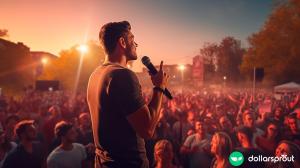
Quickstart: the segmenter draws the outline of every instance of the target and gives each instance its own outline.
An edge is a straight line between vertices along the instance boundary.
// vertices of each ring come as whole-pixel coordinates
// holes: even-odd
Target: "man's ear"
[[[124,37],[120,37],[118,41],[121,47],[126,48],[126,43]]]

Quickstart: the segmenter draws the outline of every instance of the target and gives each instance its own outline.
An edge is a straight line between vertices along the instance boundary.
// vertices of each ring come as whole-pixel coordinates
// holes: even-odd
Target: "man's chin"
[[[129,57],[129,61],[132,61],[137,60],[137,56],[131,55],[133,56]]]

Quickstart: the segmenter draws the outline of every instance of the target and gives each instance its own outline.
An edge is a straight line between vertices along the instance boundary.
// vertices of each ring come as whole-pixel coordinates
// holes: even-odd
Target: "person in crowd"
[[[223,116],[219,119],[220,131],[223,132],[224,132],[228,134],[229,136],[230,138],[231,136],[231,141],[234,147],[236,145],[238,140],[237,139],[235,135],[234,128],[232,123],[227,116]]]
[[[173,150],[172,144],[167,140],[161,140],[157,142],[154,147],[154,154],[155,164],[156,162],[155,168],[178,168],[177,166],[173,164],[174,151]]]
[[[0,129],[0,168],[2,168],[4,162],[7,156],[16,148],[17,144],[15,142],[11,141],[10,142],[5,134],[5,132],[1,127]]]
[[[91,119],[89,113],[81,113],[79,116],[78,120],[79,122],[79,128],[77,129],[78,135],[77,142],[82,144],[85,145],[95,142],[93,140],[93,136],[91,123]]]
[[[16,115],[11,115],[6,118],[4,127],[5,131],[5,135],[7,139],[7,140],[12,141],[16,141],[16,139],[14,135],[14,128],[17,123],[18,123],[19,119],[20,118]]]
[[[60,107],[56,105],[52,106],[51,106],[48,111],[50,116],[48,118],[45,122],[42,129],[43,131],[44,136],[46,145],[47,146],[45,147],[50,149],[50,145],[51,145],[53,141],[55,136],[54,135],[54,129],[55,125],[61,118],[61,116]]]
[[[83,145],[78,143],[74,143],[76,140],[78,134],[72,124],[63,121],[56,123],[55,130],[55,134],[60,140],[61,138],[61,144],[55,149],[50,153],[47,159],[47,167],[50,168],[61,168],[65,167],[80,168],[86,167],[86,165],[85,161],[87,157],[86,149]]]
[[[18,167],[39,168],[45,166],[45,153],[43,149],[41,144],[38,142],[33,142],[36,138],[36,129],[34,125],[34,121],[32,120],[23,120],[16,124],[15,129],[15,133],[20,142],[16,148],[9,154],[8,155],[3,164],[3,168],[20,168]]]
[[[279,157],[287,155],[285,156],[290,157],[294,157],[294,163],[290,158],[288,162],[279,162],[274,164],[269,167],[286,168],[299,168],[300,166],[300,147],[296,144],[290,141],[282,140],[278,145],[275,151],[275,156]]]
[[[300,119],[300,108],[296,108],[294,111],[295,115],[296,113],[296,117],[299,121]]]
[[[256,143],[258,148],[265,153],[270,156],[273,154],[275,149],[281,138],[280,127],[274,122],[270,122],[265,130],[265,132],[262,136],[258,136],[256,139]]]
[[[194,129],[194,126],[195,114],[191,112],[179,112],[179,121],[178,121],[174,123],[172,131],[173,131],[173,137],[174,137],[178,144],[182,144],[187,137],[189,131]]]
[[[211,152],[214,156],[214,158],[211,163],[210,168],[232,168],[232,166],[230,164],[228,159],[230,154],[232,151],[233,147],[231,139],[225,132],[218,132],[214,134],[211,141]]]
[[[287,125],[287,131],[286,129],[284,138],[286,138],[288,140],[292,141],[298,145],[300,146],[300,130],[298,121],[295,115],[290,115],[286,117]]]
[[[238,151],[242,153],[245,159],[246,158],[247,158],[251,156],[252,155],[256,156],[260,155],[264,155],[264,153],[255,147],[252,140],[253,138],[253,129],[250,128],[246,126],[239,126],[241,127],[237,128],[237,137],[239,142],[241,146],[235,149]],[[246,159],[245,162],[239,167],[248,168],[252,168],[263,167],[266,165],[262,162],[250,162]],[[230,157],[229,159],[231,159]]]
[[[209,167],[211,159],[212,159],[210,155],[210,144],[211,136],[207,134],[206,129],[204,124],[199,121],[198,120],[195,124],[195,128],[196,132],[193,134],[187,137],[185,141],[180,150],[180,153],[188,156],[189,163],[190,167]]]
[[[285,117],[283,109],[281,106],[277,106],[274,110],[274,120],[273,118],[274,122],[275,122],[280,126],[278,127],[282,127],[284,124],[284,115]]]
[[[257,146],[255,141],[257,137],[263,135],[263,131],[260,129],[256,127],[255,122],[255,118],[253,112],[249,111],[251,110],[246,110],[245,112],[244,110],[243,117],[243,122],[244,126],[245,126],[251,129],[253,133],[253,136],[252,143],[254,146],[255,147]]]

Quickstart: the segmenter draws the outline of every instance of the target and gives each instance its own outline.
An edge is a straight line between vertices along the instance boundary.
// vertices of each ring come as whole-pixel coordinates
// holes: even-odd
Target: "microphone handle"
[[[171,100],[172,99],[173,99],[172,95],[171,94],[167,88],[166,87],[163,93],[167,98]]]
[[[150,65],[146,66],[149,70],[149,72],[153,75],[154,75],[158,72],[154,66],[152,65],[154,64],[148,64]],[[167,88],[166,87],[163,93],[167,98],[171,100],[172,99],[173,99],[172,95],[171,94]]]

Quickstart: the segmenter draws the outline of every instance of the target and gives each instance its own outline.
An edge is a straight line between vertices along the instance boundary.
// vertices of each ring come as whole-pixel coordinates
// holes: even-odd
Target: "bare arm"
[[[144,138],[147,139],[151,138],[153,135],[156,127],[159,120],[160,111],[162,102],[163,93],[159,91],[155,90],[153,92],[152,98],[148,106],[146,105],[145,105],[135,112],[127,116],[128,121],[139,135]],[[167,84],[168,76],[164,73],[162,69],[163,63],[161,62],[160,68],[159,72],[155,75],[150,77],[154,86],[157,86],[163,89],[164,89],[166,84]]]

